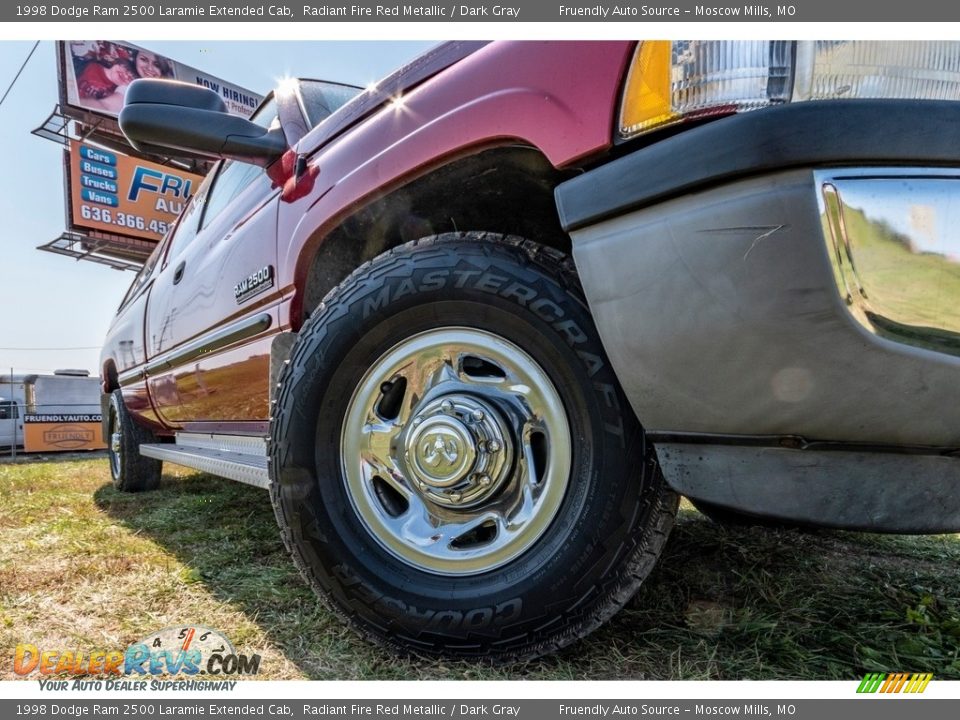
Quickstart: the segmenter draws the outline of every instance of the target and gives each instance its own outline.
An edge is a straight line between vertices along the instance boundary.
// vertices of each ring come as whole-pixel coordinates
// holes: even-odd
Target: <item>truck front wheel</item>
[[[533,657],[566,645],[601,625],[631,597],[654,565],[672,525],[677,504],[608,363],[568,257],[520,238],[464,233],[426,239],[397,248],[358,269],[329,295],[304,327],[280,381],[271,431],[271,496],[285,542],[308,582],[338,613],[366,635],[403,651],[509,660]]]
[[[140,444],[156,442],[151,431],[136,424],[125,406],[121,390],[117,389],[111,393],[109,405],[108,430],[107,444],[112,481],[115,488],[124,492],[139,492],[156,488],[160,482],[162,461],[140,455],[139,448]]]

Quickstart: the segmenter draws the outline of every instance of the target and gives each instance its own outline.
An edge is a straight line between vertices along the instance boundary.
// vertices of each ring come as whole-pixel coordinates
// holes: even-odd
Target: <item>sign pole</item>
[[[13,424],[13,428],[11,450],[11,455],[12,459],[16,459],[17,439],[17,427],[20,414],[19,405],[16,399],[16,394],[14,386],[14,370],[12,366],[10,369],[10,376],[11,396],[13,399],[13,410],[11,413],[11,420]]]

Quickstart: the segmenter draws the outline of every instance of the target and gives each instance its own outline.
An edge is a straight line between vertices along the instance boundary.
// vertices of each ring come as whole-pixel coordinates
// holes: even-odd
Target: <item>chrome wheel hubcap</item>
[[[419,569],[440,574],[472,575],[495,569],[518,557],[542,536],[557,513],[568,485],[572,454],[569,424],[559,393],[540,365],[519,347],[492,332],[450,326],[420,333],[396,345],[379,358],[362,378],[347,407],[341,437],[341,459],[344,481],[354,510],[375,540],[396,558]]]
[[[447,506],[467,507],[485,500],[496,492],[508,476],[512,459],[512,445],[505,422],[489,404],[464,394],[454,393],[441,397],[428,404],[412,420],[411,429],[407,434],[405,459],[412,478],[426,499]]]

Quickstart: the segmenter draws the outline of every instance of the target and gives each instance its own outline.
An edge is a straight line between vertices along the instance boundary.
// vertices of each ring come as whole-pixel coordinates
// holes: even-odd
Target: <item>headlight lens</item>
[[[621,108],[619,132],[624,139],[664,126],[701,117],[742,112],[792,101],[844,98],[904,98],[950,100],[960,99],[960,42],[856,41],[684,41],[644,41],[638,45],[627,79]]]

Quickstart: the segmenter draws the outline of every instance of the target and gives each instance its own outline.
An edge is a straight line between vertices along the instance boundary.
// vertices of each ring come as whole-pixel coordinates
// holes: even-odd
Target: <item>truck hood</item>
[[[311,154],[380,108],[390,100],[465,58],[487,45],[490,41],[454,41],[442,43],[424,53],[377,83],[375,87],[365,91],[330,115],[304,136],[297,146],[297,153],[305,155]]]

